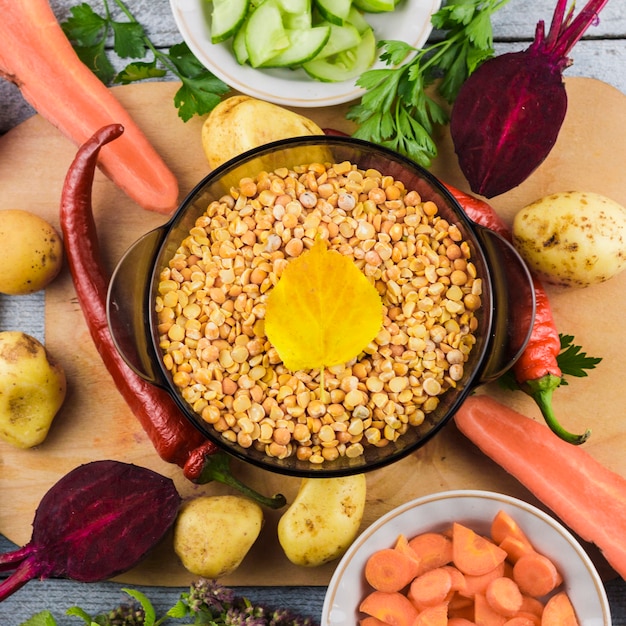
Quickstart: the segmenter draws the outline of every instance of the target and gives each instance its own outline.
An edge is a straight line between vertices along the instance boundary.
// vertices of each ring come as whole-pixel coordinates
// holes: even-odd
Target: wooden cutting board
[[[45,443],[36,449],[19,451],[0,441],[0,532],[20,546],[30,540],[32,517],[41,498],[54,482],[79,464],[98,459],[116,459],[145,466],[172,477],[184,497],[225,492],[221,485],[193,486],[182,478],[179,469],[162,462],[121,398],[93,346],[75,296],[67,268],[45,293],[46,346],[65,368],[69,382],[68,397]],[[555,394],[555,410],[568,430],[579,431],[592,426],[594,434],[585,446],[589,453],[618,473],[626,477],[626,386],[622,377],[626,335],[622,325],[626,301],[626,272],[609,282],[583,290],[551,291],[554,313],[561,332],[573,335],[590,355],[604,357],[600,365],[588,378],[576,379]],[[567,81],[570,103],[566,121],[552,154],[527,182],[492,202],[507,220],[522,206],[548,193],[573,189],[599,192],[626,206],[626,96],[606,84],[590,79],[574,78]],[[539,504],[519,483],[484,456],[451,425],[426,446],[396,465],[368,474],[368,501],[363,528],[392,508],[421,495],[449,489],[472,488],[495,490]],[[40,215],[58,227],[58,206],[63,179],[76,148],[46,121],[37,115],[0,138],[0,208],[23,208]],[[200,144],[201,119],[181,122],[172,102],[177,83],[148,83],[114,88],[115,92],[180,179],[181,199],[209,170]],[[140,209],[98,172],[94,188],[94,208],[105,262],[111,271],[125,250],[141,235],[164,222],[166,217]],[[330,580],[335,563],[312,570],[291,565],[283,555],[276,538],[277,512],[267,512],[262,534],[238,571],[223,582],[235,585],[324,585]],[[185,585],[195,578],[181,567],[168,538],[138,567],[118,578],[129,584]],[[238,475],[266,493],[283,492],[290,500],[298,489],[299,479],[276,476],[237,462],[233,467]],[[463,189],[468,188],[457,166],[449,135],[443,132],[434,173]],[[350,131],[345,117],[346,105],[328,109],[297,110],[320,124]],[[522,393],[504,393],[492,387],[488,391],[538,421],[542,419],[533,402]],[[592,548],[593,557],[607,576],[612,574]]]

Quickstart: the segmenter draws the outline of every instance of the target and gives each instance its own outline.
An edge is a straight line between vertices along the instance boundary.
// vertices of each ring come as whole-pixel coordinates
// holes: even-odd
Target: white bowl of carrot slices
[[[554,519],[536,507],[513,497],[487,491],[461,490],[429,495],[401,505],[376,521],[360,535],[340,561],[329,584],[322,612],[321,626],[421,626],[471,626],[478,624],[505,626],[610,626],[611,620],[608,600],[600,577],[588,555],[570,532]]]

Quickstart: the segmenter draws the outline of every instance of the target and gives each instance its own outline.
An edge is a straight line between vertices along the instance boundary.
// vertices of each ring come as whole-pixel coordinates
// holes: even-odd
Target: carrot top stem
[[[583,434],[575,434],[568,431],[561,425],[555,415],[552,404],[552,397],[554,390],[561,386],[562,378],[552,374],[548,374],[540,378],[526,381],[521,387],[523,391],[533,398],[540,410],[546,423],[553,432],[562,439],[575,445],[579,445],[585,442],[592,432],[588,429]]]

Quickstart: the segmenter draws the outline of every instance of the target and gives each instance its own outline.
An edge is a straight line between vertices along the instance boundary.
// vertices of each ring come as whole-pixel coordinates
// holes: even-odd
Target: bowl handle
[[[477,225],[475,229],[488,260],[492,277],[493,305],[493,318],[492,331],[486,357],[477,378],[481,384],[491,382],[497,379],[515,363],[527,345],[534,323],[536,303],[532,277],[525,263],[511,243],[490,229]]]
[[[161,374],[155,367],[156,360],[152,354],[150,335],[150,314],[148,308],[149,291],[148,287],[156,255],[165,235],[165,228],[157,228],[143,236],[130,247],[119,262],[110,280],[107,299],[107,318],[113,341],[123,359],[135,373],[154,385],[164,386],[164,381]]]

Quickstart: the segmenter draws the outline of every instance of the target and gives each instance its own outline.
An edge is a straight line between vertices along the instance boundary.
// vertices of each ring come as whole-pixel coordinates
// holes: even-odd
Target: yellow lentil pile
[[[475,342],[476,312],[481,305],[482,283],[458,228],[441,217],[434,202],[422,201],[417,192],[405,189],[402,183],[375,170],[362,171],[349,161],[333,165],[316,163],[292,169],[283,168],[242,179],[230,194],[210,203],[161,274],[155,306],[164,363],[188,405],[227,440],[281,459],[291,456],[316,464],[362,455],[366,446],[383,446],[403,435],[409,428],[419,426],[438,405],[441,395],[461,381],[465,363]],[[352,258],[381,294],[384,315],[381,330],[360,356],[345,365],[327,368],[321,390],[319,371],[288,371],[264,333],[265,302],[269,291],[277,283],[287,263],[313,245],[317,235],[327,240],[328,247]]]

